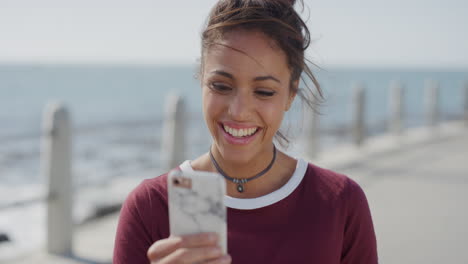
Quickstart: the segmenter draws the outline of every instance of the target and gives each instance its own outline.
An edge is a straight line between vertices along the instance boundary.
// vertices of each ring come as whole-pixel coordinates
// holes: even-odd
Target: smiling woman
[[[206,122],[214,140],[212,151],[216,158],[222,160],[228,174],[233,174],[235,169],[237,174],[250,175],[266,166],[271,158],[273,137],[279,129],[285,113],[289,108],[296,94],[296,89],[290,89],[290,72],[284,52],[280,49],[274,48],[272,40],[262,33],[257,31],[239,29],[226,34],[220,44],[212,46],[204,56],[203,71],[201,76],[203,89],[203,110]],[[255,130],[254,134],[247,136],[242,135],[244,130]],[[247,165],[248,171],[239,171],[239,164]],[[297,80],[293,85],[297,86]]]
[[[114,263],[147,263],[149,259],[153,263],[270,263],[377,263],[376,241],[371,216],[365,195],[359,185],[346,176],[321,168],[302,159],[289,156],[275,147],[273,138],[287,140],[279,131],[284,115],[290,108],[297,95],[312,107],[315,94],[321,95],[320,88],[305,60],[304,53],[309,44],[308,29],[293,7],[295,1],[277,0],[221,0],[213,8],[202,36],[202,55],[200,69],[200,80],[202,88],[202,105],[205,121],[213,139],[209,152],[179,166],[183,172],[203,171],[218,172],[225,178],[227,195],[224,200],[228,210],[228,255],[223,255],[211,234],[194,234],[186,236],[170,236],[168,222],[167,174],[145,181],[130,194],[122,209],[115,245]],[[299,88],[300,77],[303,73],[317,89],[314,93],[309,87]]]

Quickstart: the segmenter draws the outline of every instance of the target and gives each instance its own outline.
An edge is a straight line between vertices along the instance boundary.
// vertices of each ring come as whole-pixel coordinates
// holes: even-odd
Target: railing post
[[[317,156],[320,148],[319,144],[320,138],[320,118],[319,113],[315,110],[309,109],[305,112],[307,113],[304,131],[303,136],[304,134],[305,148],[305,153],[309,158],[313,158]]]
[[[464,94],[464,120],[465,126],[467,126],[468,128],[468,81],[465,81],[464,86],[464,90],[463,88]]]
[[[401,135],[403,131],[404,127],[404,89],[401,83],[397,81],[393,81],[390,87],[390,113],[389,128],[391,132],[396,135]]]
[[[162,166],[167,170],[175,168],[183,162],[185,158],[185,124],[186,120],[185,105],[183,100],[180,96],[174,95],[169,95],[166,100],[165,113],[163,132],[163,140],[161,146],[161,152]]]
[[[365,87],[361,84],[357,84],[353,90],[353,110],[352,131],[353,143],[358,146],[362,145],[366,136],[365,117]]]
[[[71,163],[71,130],[69,114],[66,108],[60,104],[48,104],[45,110],[43,120],[43,133],[41,141],[41,169],[48,182],[47,217],[47,251],[52,254],[63,255],[68,255],[72,254],[73,227],[72,210],[73,201],[72,196],[73,190],[72,186]]]
[[[439,94],[439,85],[437,81],[429,80],[428,80],[425,87],[426,91],[426,97],[425,101],[426,107],[426,119],[427,125],[430,129],[434,129],[437,124],[438,124],[439,120],[438,98]]]

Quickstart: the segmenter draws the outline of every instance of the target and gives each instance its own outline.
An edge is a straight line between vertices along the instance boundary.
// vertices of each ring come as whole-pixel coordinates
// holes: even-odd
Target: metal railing
[[[41,135],[41,149],[40,153],[41,173],[47,181],[46,193],[25,200],[15,201],[0,205],[0,210],[41,202],[47,202],[47,248],[50,253],[59,254],[70,254],[73,234],[72,227],[73,196],[74,190],[72,180],[72,127],[69,114],[65,106],[58,104],[52,104],[46,107],[43,122],[43,131]],[[187,158],[187,142],[193,142],[187,136],[185,127],[188,121],[198,120],[193,115],[187,112],[182,97],[173,96],[168,98],[164,117],[159,120],[132,122],[130,126],[144,126],[151,122],[163,123],[160,135],[162,139],[159,143],[160,155],[159,167],[165,170],[175,167]],[[365,117],[366,89],[363,85],[357,85],[354,90],[353,103],[354,107],[352,123],[347,126],[336,127],[332,129],[320,127],[319,115],[310,111],[306,116],[305,125],[302,137],[306,138],[307,157],[314,157],[320,154],[320,135],[324,133],[351,134],[352,141],[358,146],[362,145],[366,140],[368,127]],[[397,136],[403,136],[405,118],[404,93],[405,89],[398,83],[393,83],[391,87],[389,118],[378,123],[380,129],[386,128]],[[426,88],[426,103],[425,107],[426,119],[426,125],[436,131],[440,116],[438,97],[439,86],[436,82],[429,82]],[[468,83],[464,86],[463,93],[464,103],[462,117],[468,128]],[[109,124],[82,127],[79,132],[84,134],[105,128],[109,129]],[[23,138],[23,136],[18,136],[14,138]]]

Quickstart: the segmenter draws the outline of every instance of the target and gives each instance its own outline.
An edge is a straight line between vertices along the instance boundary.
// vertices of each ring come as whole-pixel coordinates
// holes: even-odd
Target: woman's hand
[[[187,235],[178,237],[172,236],[166,239],[163,239],[156,242],[148,249],[147,255],[151,263],[152,264],[188,263],[220,264],[231,263],[231,257],[228,255],[223,255],[221,248],[217,245],[218,239],[216,233],[199,233],[201,234]]]

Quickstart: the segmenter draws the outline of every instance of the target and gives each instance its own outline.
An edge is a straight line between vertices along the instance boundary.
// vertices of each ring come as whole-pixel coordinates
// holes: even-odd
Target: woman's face
[[[262,154],[271,151],[272,141],[275,134],[280,127],[284,114],[289,108],[295,95],[290,92],[290,73],[284,52],[275,45],[273,41],[263,34],[255,31],[236,30],[227,34],[216,45],[212,45],[205,54],[202,76],[203,106],[204,117],[218,151],[225,160],[238,163],[251,161]]]

